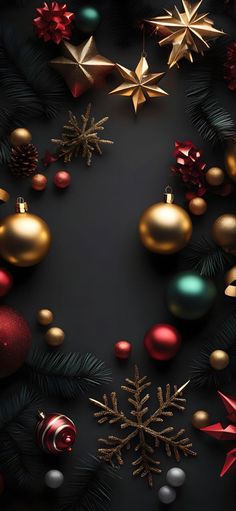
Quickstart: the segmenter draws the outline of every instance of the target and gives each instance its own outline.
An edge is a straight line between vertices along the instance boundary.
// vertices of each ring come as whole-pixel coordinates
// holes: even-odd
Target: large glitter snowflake
[[[147,478],[149,486],[153,487],[153,474],[161,472],[160,462],[153,457],[156,448],[163,444],[168,457],[174,456],[178,462],[182,454],[186,456],[190,455],[195,456],[195,452],[191,450],[192,444],[189,438],[185,437],[185,429],[181,429],[176,432],[171,425],[159,431],[154,429],[157,424],[162,422],[167,418],[173,416],[175,410],[183,411],[187,400],[182,397],[182,392],[188,382],[179,389],[175,385],[172,394],[170,384],[166,385],[165,397],[163,394],[162,387],[158,387],[156,393],[159,406],[155,412],[148,416],[149,409],[147,405],[150,396],[147,393],[143,395],[144,391],[151,385],[146,376],[140,378],[139,369],[135,365],[133,380],[129,379],[125,379],[126,385],[121,386],[122,390],[130,394],[128,401],[132,407],[129,418],[119,409],[117,396],[115,392],[111,392],[110,401],[105,393],[102,402],[90,398],[90,401],[101,410],[94,414],[97,419],[99,424],[107,423],[111,424],[120,423],[120,428],[127,431],[127,435],[122,437],[110,435],[105,439],[98,439],[104,446],[98,449],[99,457],[107,462],[122,465],[123,463],[123,450],[131,448],[132,441],[137,437],[138,441],[133,450],[139,454],[137,458],[132,464],[134,468],[133,475]]]

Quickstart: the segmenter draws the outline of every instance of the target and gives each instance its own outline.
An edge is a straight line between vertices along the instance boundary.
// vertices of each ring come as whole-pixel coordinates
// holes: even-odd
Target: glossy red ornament
[[[115,356],[120,359],[126,359],[129,357],[132,350],[132,346],[131,343],[125,340],[121,340],[115,343]]]
[[[54,454],[66,452],[71,452],[74,443],[76,438],[77,431],[75,425],[71,419],[64,415],[59,413],[54,413],[44,414],[43,412],[39,412],[39,422],[36,429],[36,437],[38,446],[46,452]]]
[[[66,188],[70,185],[71,181],[71,177],[69,173],[66,171],[62,170],[57,172],[56,173],[54,176],[54,183],[57,188],[62,189]]]
[[[169,360],[175,356],[181,344],[181,336],[176,328],[168,324],[154,324],[148,331],[145,336],[144,341],[144,345],[150,357],[156,360],[161,361],[165,361]]]
[[[2,305],[4,306],[0,306],[0,378],[5,378],[17,371],[24,363],[31,345],[31,332],[27,322],[20,313],[8,306]]]
[[[13,280],[12,276],[9,271],[4,268],[0,268],[0,297],[4,297],[10,290],[13,284]]]
[[[51,40],[57,44],[58,44],[64,39],[69,40],[71,36],[71,29],[70,25],[74,17],[74,13],[67,11],[67,4],[60,4],[54,1],[50,3],[44,2],[44,6],[40,8],[36,8],[37,13],[39,16],[32,21],[35,27],[38,37],[41,38],[46,42]]]

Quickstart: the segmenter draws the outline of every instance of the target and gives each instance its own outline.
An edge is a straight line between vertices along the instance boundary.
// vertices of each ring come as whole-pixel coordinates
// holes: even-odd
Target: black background
[[[175,140],[191,140],[204,150],[204,158],[208,165],[223,165],[223,153],[204,143],[191,123],[185,110],[184,77],[191,65],[186,65],[184,70],[171,69],[160,83],[170,97],[150,100],[135,118],[130,99],[107,95],[108,91],[120,82],[114,72],[103,90],[89,91],[77,100],[68,99],[55,120],[46,122],[42,120],[32,121],[27,125],[33,134],[33,141],[39,148],[41,156],[50,146],[50,139],[59,135],[69,108],[79,116],[91,100],[95,117],[110,116],[105,131],[106,137],[114,140],[114,146],[106,146],[102,158],[95,156],[90,170],[80,158],[67,167],[72,175],[72,186],[61,194],[52,184],[53,174],[64,165],[59,162],[46,171],[49,182],[46,192],[37,194],[31,191],[29,182],[16,181],[5,168],[1,168],[1,184],[11,192],[11,201],[1,208],[1,216],[14,210],[15,197],[22,195],[29,201],[31,211],[43,217],[51,227],[53,238],[52,248],[45,261],[33,270],[16,272],[16,283],[6,302],[21,311],[32,325],[35,344],[43,346],[43,337],[35,322],[36,311],[42,307],[53,308],[56,324],[66,331],[65,351],[93,352],[112,369],[113,378],[111,389],[117,390],[125,377],[131,375],[134,363],[138,363],[141,373],[150,377],[154,386],[170,383],[183,384],[188,378],[192,361],[199,351],[207,327],[224,318],[229,310],[235,308],[235,301],[223,296],[224,284],[222,275],[217,282],[218,293],[216,305],[209,318],[198,325],[177,324],[165,307],[164,292],[169,277],[181,268],[183,255],[162,258],[151,256],[144,250],[139,241],[137,228],[140,215],[147,206],[162,199],[164,187],[168,184],[174,185],[177,203],[184,204],[183,191],[177,181],[169,174]],[[168,508],[174,511],[201,510],[230,511],[235,510],[235,469],[221,480],[219,476],[229,444],[216,441],[191,428],[191,413],[200,408],[207,409],[211,414],[212,422],[225,421],[225,411],[215,391],[199,392],[190,388],[186,393],[188,400],[187,411],[170,419],[173,425],[187,427],[199,457],[183,459],[180,464],[187,474],[186,484],[178,493],[177,500]],[[122,479],[115,484],[110,511],[137,509],[163,509],[157,498],[157,489],[165,483],[166,471],[177,463],[159,451],[163,472],[156,480],[155,490],[148,490],[146,482],[132,477],[131,470],[132,453],[127,454],[125,464],[120,471]],[[167,322],[178,325],[183,335],[182,348],[170,365],[159,366],[148,358],[143,346],[143,336],[152,323]],[[48,410],[62,409],[73,417],[78,427],[78,438],[73,455],[74,461],[88,452],[96,453],[96,439],[106,433],[106,427],[97,425],[86,395],[75,403],[49,403]],[[96,34],[97,45],[101,54],[132,69],[136,66],[140,56],[141,38],[135,37],[125,46],[119,45],[110,24],[109,12],[112,2],[101,2],[104,12],[103,20]],[[217,198],[213,196],[208,200],[208,211],[204,218],[194,218],[194,238],[198,239],[201,233],[210,236],[212,221],[223,212],[236,212],[235,198]],[[56,510],[55,498],[48,496],[31,500],[27,495],[15,498],[7,494],[1,501],[1,511]],[[34,8],[41,3],[33,0],[24,8],[2,8],[1,18],[12,23],[18,32],[31,36]],[[159,48],[149,37],[146,43],[151,71],[167,70],[166,62],[168,50]],[[113,354],[113,344],[121,338],[130,340],[134,346],[132,356],[127,363],[118,363]],[[216,93],[235,118],[235,97],[223,83]],[[217,26],[234,35],[235,20],[211,12]],[[222,389],[235,395],[235,381]],[[104,389],[90,392],[90,396],[101,396]],[[172,3],[162,1],[155,4],[167,7]],[[126,407],[125,396],[121,396],[122,408]],[[62,464],[71,463],[68,458],[62,460]],[[51,468],[58,464],[52,458]],[[124,20],[127,11],[124,4]]]

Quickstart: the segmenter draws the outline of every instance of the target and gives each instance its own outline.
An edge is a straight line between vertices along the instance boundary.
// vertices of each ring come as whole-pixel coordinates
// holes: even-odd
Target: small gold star
[[[108,94],[115,94],[123,96],[131,97],[133,104],[134,109],[136,113],[141,106],[145,103],[148,98],[158,97],[168,95],[168,93],[163,90],[156,85],[155,82],[158,82],[165,73],[160,73],[148,74],[149,66],[146,57],[142,55],[138,64],[135,71],[128,69],[123,66],[116,64],[117,69],[125,81],[120,85]]]
[[[186,0],[182,0],[184,12],[180,13],[176,5],[173,11],[166,10],[167,15],[153,18],[146,21],[154,26],[156,31],[161,32],[159,33],[165,37],[159,41],[160,46],[172,43],[173,47],[169,57],[168,64],[170,68],[177,64],[179,60],[185,57],[191,62],[193,61],[192,51],[203,54],[204,50],[209,48],[208,40],[224,35],[223,31],[215,29],[213,25],[213,21],[208,18],[208,14],[202,14],[198,13],[198,10],[201,5],[203,0],[200,0],[192,5]]]

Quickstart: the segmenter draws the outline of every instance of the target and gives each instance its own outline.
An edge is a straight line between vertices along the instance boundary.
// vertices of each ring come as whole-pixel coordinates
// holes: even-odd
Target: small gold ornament
[[[9,202],[7,201],[10,199],[10,195],[5,189],[1,188],[0,189],[0,204],[3,203]]]
[[[45,340],[48,345],[54,347],[59,346],[64,342],[65,336],[64,332],[61,328],[57,327],[52,327],[48,329],[45,335]]]
[[[207,204],[205,200],[201,197],[195,197],[189,202],[188,207],[190,212],[194,215],[199,216],[205,214],[205,213],[207,209]]]
[[[225,164],[226,170],[228,174],[233,181],[236,181],[236,141],[233,141],[229,143],[225,154]]]
[[[11,132],[10,137],[10,141],[11,145],[15,147],[25,145],[30,144],[32,140],[32,136],[29,130],[25,128],[16,128],[15,130]]]
[[[236,298],[236,266],[234,266],[226,273],[225,278],[226,283],[225,294],[227,296]]]
[[[198,410],[192,414],[192,424],[195,429],[200,429],[209,425],[210,423],[210,416],[208,412],[204,410]]]
[[[0,256],[8,262],[16,266],[22,267],[26,267],[34,265],[40,262],[47,255],[51,242],[51,234],[48,226],[43,219],[36,215],[29,213],[27,204],[22,197],[18,197],[16,204],[16,213],[3,218],[0,222]]]
[[[213,225],[212,235],[214,240],[216,244],[220,246],[222,249],[231,254],[236,255],[236,215],[230,214],[223,214],[217,218]]]
[[[225,175],[224,176],[224,172],[221,168],[217,167],[211,167],[206,173],[205,177],[207,182],[210,186],[219,186],[223,183]]]
[[[52,323],[53,321],[53,314],[51,310],[49,309],[40,309],[37,313],[37,320],[40,325],[45,326],[46,326]]]
[[[229,356],[225,351],[221,350],[214,350],[211,354],[209,358],[209,362],[211,367],[216,370],[220,371],[225,369],[228,366],[229,362]]]
[[[155,204],[146,209],[142,215],[139,224],[139,232],[142,243],[148,249],[153,252],[161,254],[173,254],[184,248],[191,238],[192,232],[192,222],[188,213],[181,207],[173,203],[174,197],[171,187],[166,187],[165,202]]]

